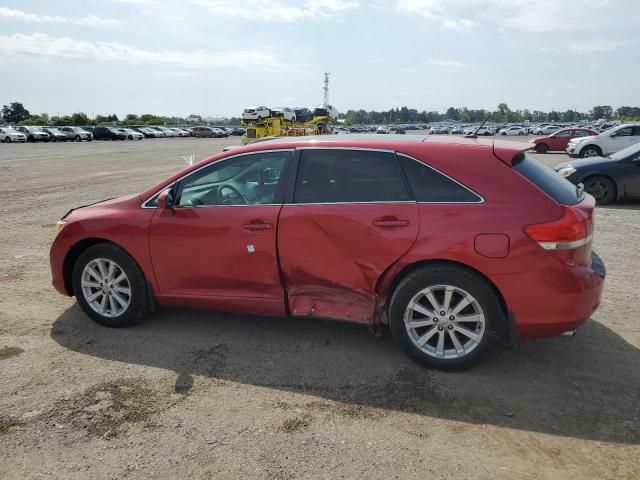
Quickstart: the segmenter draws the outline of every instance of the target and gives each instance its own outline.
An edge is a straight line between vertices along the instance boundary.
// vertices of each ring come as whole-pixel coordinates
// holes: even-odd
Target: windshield
[[[600,133],[600,135],[610,135],[610,134],[615,132],[616,131],[621,127],[618,126],[614,126],[616,127],[613,127]]]
[[[608,157],[616,161],[627,159],[634,159],[640,156],[640,143],[638,143],[617,152]]]

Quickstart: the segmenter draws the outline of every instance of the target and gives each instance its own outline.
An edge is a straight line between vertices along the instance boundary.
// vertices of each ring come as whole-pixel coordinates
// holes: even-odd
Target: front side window
[[[631,136],[632,134],[632,130],[634,130],[630,127],[626,127],[628,128],[624,128],[617,131],[615,135],[618,136]]]
[[[403,155],[399,155],[400,161],[415,197],[416,201],[427,203],[478,203],[482,202],[482,198],[478,195],[461,184],[423,163],[419,161]]]
[[[591,136],[591,133],[590,133],[585,130],[576,130],[575,133],[575,137],[580,137]]]
[[[188,206],[261,205],[276,203],[276,197],[279,192],[281,174],[285,161],[290,156],[291,151],[277,151],[243,155],[214,163],[190,175],[179,182],[176,195],[176,206],[190,207]]]
[[[565,130],[567,131],[561,131],[554,135],[559,138],[564,138],[572,136],[571,135],[571,131],[569,130]]]
[[[398,160],[393,153],[361,150],[320,149],[316,150],[303,150],[295,188],[294,203],[359,203],[411,201],[410,194],[403,180]]]

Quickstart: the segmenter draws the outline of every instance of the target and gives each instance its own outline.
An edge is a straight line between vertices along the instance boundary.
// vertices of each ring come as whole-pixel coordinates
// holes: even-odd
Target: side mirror
[[[173,207],[173,194],[171,188],[167,188],[159,194],[157,201],[158,208],[161,210],[165,210]]]

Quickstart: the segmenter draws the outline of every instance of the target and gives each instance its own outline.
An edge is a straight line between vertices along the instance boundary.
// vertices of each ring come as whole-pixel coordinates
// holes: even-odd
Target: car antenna
[[[478,138],[477,135],[477,133],[485,124],[491,117],[491,115],[489,115],[482,123],[482,124],[475,129],[473,133],[465,135],[465,138]]]

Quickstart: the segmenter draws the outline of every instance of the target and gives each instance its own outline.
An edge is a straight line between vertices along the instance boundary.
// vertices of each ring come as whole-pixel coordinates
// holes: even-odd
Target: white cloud
[[[396,6],[399,11],[416,14],[428,19],[439,21],[444,29],[457,30],[461,30],[476,26],[475,22],[466,18],[454,18],[446,12],[445,2],[441,0],[398,0]],[[446,5],[450,5],[450,1]]]
[[[604,40],[598,40],[600,41],[576,42],[572,42],[569,46],[570,50],[576,53],[580,54],[584,54],[598,52],[603,52],[613,50],[620,47],[627,45],[627,42],[620,41]]]
[[[123,25],[122,21],[111,18],[104,18],[93,15],[88,15],[84,17],[69,17],[42,15],[15,9],[4,7],[0,7],[0,17],[3,18],[26,22],[40,23],[70,24],[93,27],[105,27]]]
[[[0,58],[16,55],[29,55],[47,57],[81,58],[141,65],[148,64],[162,64],[176,67],[197,68],[211,68],[232,67],[257,70],[268,70],[289,71],[297,69],[301,66],[283,63],[273,56],[267,53],[254,50],[229,51],[225,52],[215,51],[184,51],[174,50],[152,51],[139,49],[128,45],[111,42],[93,42],[73,39],[68,37],[52,37],[43,33],[34,33],[30,35],[16,34],[10,36],[0,35]]]
[[[359,2],[351,0],[310,0],[291,2],[277,0],[273,1],[253,0],[248,0],[240,2],[236,0],[191,0],[192,4],[206,8],[211,13],[230,16],[248,20],[290,22],[306,19],[322,20],[331,19],[345,12],[359,7]]]
[[[468,65],[462,62],[453,60],[430,60],[430,63],[435,66],[451,72],[458,72],[467,69]]]

